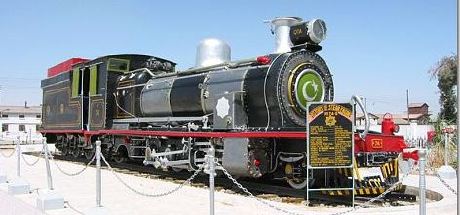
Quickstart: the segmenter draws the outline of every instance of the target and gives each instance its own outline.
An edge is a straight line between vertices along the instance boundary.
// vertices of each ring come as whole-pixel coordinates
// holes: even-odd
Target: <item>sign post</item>
[[[354,164],[353,154],[354,150],[354,142],[353,125],[354,109],[352,103],[336,103],[325,102],[321,103],[310,103],[307,108],[308,109],[307,118],[307,155],[308,159],[307,164],[307,182],[309,184],[310,171],[323,169],[325,174],[327,169],[348,169],[352,172]],[[309,192],[314,191],[351,191],[352,199],[352,204],[354,207],[354,174],[351,174],[351,187],[332,187],[326,183],[319,188],[310,189],[308,184],[306,189],[307,205],[309,202]]]

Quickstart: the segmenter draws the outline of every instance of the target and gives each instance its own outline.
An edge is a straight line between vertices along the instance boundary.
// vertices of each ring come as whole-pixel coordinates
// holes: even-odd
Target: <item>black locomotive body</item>
[[[269,177],[287,180],[292,187],[300,189],[307,185],[306,180],[306,108],[308,102],[333,100],[333,85],[332,76],[325,62],[317,53],[321,48],[318,44],[324,37],[325,26],[322,21],[314,20],[307,23],[300,23],[291,34],[288,50],[244,60],[232,61],[226,58],[229,47],[218,39],[205,40],[199,52],[200,60],[196,67],[183,71],[176,71],[174,62],[149,55],[111,55],[75,64],[42,81],[43,95],[43,133],[51,140],[56,140],[56,146],[62,153],[76,156],[85,155],[90,159],[94,153],[94,141],[98,139],[102,141],[103,152],[117,162],[123,162],[129,159],[143,160],[144,165],[152,165],[157,168],[180,170],[194,170],[204,162],[204,157],[209,148],[215,148],[217,161],[233,175],[245,177]],[[278,19],[272,22],[279,34],[300,20],[289,17]]]

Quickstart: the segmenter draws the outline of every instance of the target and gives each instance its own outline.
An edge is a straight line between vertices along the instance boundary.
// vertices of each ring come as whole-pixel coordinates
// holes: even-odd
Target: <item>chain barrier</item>
[[[331,215],[341,215],[349,213],[358,210],[358,209],[367,207],[372,203],[384,197],[389,193],[393,191],[401,184],[402,184],[403,180],[407,178],[411,172],[415,169],[417,165],[412,165],[412,166],[408,172],[404,174],[398,182],[394,184],[384,192],[378,196],[367,201],[360,205],[345,211],[336,213],[332,213]],[[264,200],[258,198],[248,191],[248,189],[242,186],[237,180],[233,178],[229,172],[225,169],[224,169],[222,165],[218,163],[215,164],[220,167],[219,169],[223,171],[223,172],[226,176],[228,178],[241,190],[251,198],[253,198],[258,201],[269,207],[286,214],[297,215],[300,213],[296,213],[276,206]]]
[[[220,167],[218,168],[223,171],[223,172],[226,176],[229,179],[241,190],[251,198],[252,198],[265,205],[278,211],[282,212],[286,214],[295,215],[301,215],[301,214],[289,211],[285,209],[279,207],[272,204],[267,201],[260,199],[255,196],[250,192],[249,192],[247,188],[244,187],[234,178],[231,175],[222,165],[217,162],[216,161],[216,165]]]
[[[0,149],[0,153],[3,157],[8,158],[12,157],[15,153],[16,151],[16,146],[11,153],[11,154],[8,155],[3,152],[3,149]]]
[[[193,175],[177,187],[169,191],[163,193],[155,194],[149,194],[139,191],[132,187],[120,177],[106,160],[104,156],[101,153],[101,157],[103,161],[107,166],[110,171],[120,183],[121,183],[130,190],[139,195],[145,196],[148,197],[162,197],[173,193],[181,189],[184,185],[189,184],[190,184],[193,179],[203,170],[203,166],[202,166],[197,170],[195,171]]]
[[[431,166],[429,161],[427,159],[426,165],[426,169],[431,171],[435,173],[433,174],[447,189],[454,194],[457,195],[457,190],[452,187],[443,179],[442,178],[436,171],[436,167]],[[426,156],[429,157],[431,156]]]
[[[453,188],[443,179],[442,178],[438,173],[435,173],[436,178],[438,178],[443,185],[450,191],[454,194],[457,195],[457,191]]]
[[[96,155],[94,155],[90,162],[86,164],[84,168],[79,171],[78,171],[74,173],[69,173],[65,171],[58,165],[56,160],[54,160],[54,156],[51,155],[51,153],[50,153],[50,157],[53,162],[59,171],[64,174],[71,177],[76,176],[82,173],[95,161],[96,157]]]
[[[43,152],[42,150],[39,155],[35,161],[31,162],[27,161],[27,160],[24,155],[24,154],[21,153],[21,156],[24,162],[29,166],[33,166],[38,163],[38,162],[40,159],[42,155],[42,151]]]
[[[66,204],[68,208],[69,208],[75,212],[79,214],[83,215],[85,214],[81,211],[72,206],[69,201],[65,201],[64,203]]]
[[[360,205],[354,207],[346,211],[330,214],[333,215],[340,215],[345,214],[358,210],[358,209],[368,207],[372,203],[383,198],[384,197],[389,193],[395,190],[399,185],[403,183],[404,179],[405,179],[409,176],[412,171],[416,169],[417,165],[412,165],[412,167],[408,169],[410,170],[402,176],[399,181],[394,184],[381,194],[380,195],[369,200],[365,202]]]

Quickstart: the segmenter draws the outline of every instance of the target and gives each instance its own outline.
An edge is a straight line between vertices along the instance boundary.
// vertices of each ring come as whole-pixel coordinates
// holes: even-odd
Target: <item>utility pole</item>
[[[457,69],[457,119],[457,164],[459,163],[460,159],[460,150],[458,146],[459,146],[460,142],[460,126],[459,128],[460,122],[460,103],[459,99],[460,95],[460,77],[458,74],[458,67]],[[457,165],[457,214],[459,214],[460,212],[460,191],[459,193],[460,182],[459,178],[460,172],[460,165]],[[460,59],[458,54],[460,48],[460,44],[457,42],[457,61],[457,65],[459,65]],[[458,13],[458,12],[457,13],[457,30],[460,22],[460,17]],[[458,10],[460,7],[459,1],[457,1],[457,11],[459,11]],[[457,33],[457,41],[458,41],[459,40],[459,36]]]
[[[409,111],[409,91],[410,90],[406,89],[406,104],[407,116],[407,120],[408,124],[410,124]]]

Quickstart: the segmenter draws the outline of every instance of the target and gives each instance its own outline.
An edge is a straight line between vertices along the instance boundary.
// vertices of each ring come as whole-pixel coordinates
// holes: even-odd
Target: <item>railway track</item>
[[[274,182],[270,180],[239,179],[238,181],[252,193],[259,198],[293,204],[305,204],[305,190],[297,190],[285,185],[281,182]],[[130,161],[123,163],[118,163],[107,160],[115,172],[153,179],[157,179],[164,180],[180,184],[190,177],[193,173],[184,170],[179,172],[165,171],[151,167],[146,167],[139,161]],[[320,195],[310,195],[310,205],[315,206],[325,206],[323,205],[338,206],[349,205],[351,201],[349,197],[334,197],[334,199],[328,196]],[[215,189],[218,191],[233,194],[244,194],[240,189],[224,176],[218,175],[215,179]],[[407,205],[407,202],[412,202],[416,199],[404,198],[397,194],[391,193],[388,197],[374,202],[369,206],[383,206],[390,205],[394,206],[401,205]],[[82,157],[78,158],[74,158],[70,156],[64,156],[57,153],[53,153],[54,159],[79,164],[85,164],[89,161]],[[207,174],[199,174],[192,182],[189,186],[198,187],[207,187],[209,178]],[[371,199],[366,197],[355,197],[355,204],[359,205]],[[28,155],[38,156],[39,152],[29,152]],[[102,161],[102,169],[108,168]],[[407,201],[403,204],[399,204],[400,201]],[[91,166],[95,166],[93,163]]]

